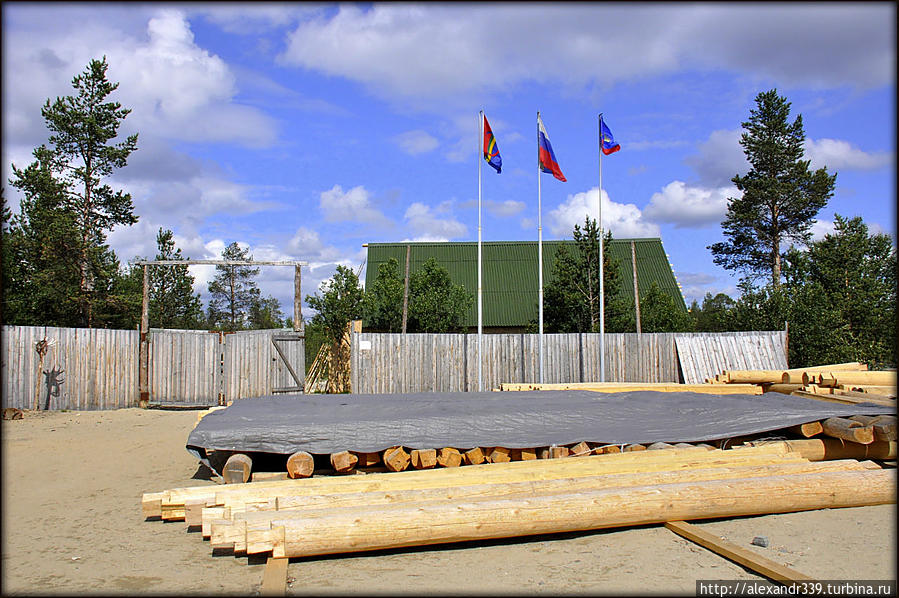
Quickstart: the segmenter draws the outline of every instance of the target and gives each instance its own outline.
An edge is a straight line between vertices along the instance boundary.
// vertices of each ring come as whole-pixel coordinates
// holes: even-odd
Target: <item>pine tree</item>
[[[715,263],[727,269],[743,272],[750,279],[769,277],[772,285],[777,286],[781,283],[783,250],[788,243],[806,243],[810,240],[810,229],[815,217],[833,194],[836,175],[828,175],[826,167],[810,172],[808,160],[803,160],[805,139],[801,114],[792,123],[788,122],[791,104],[774,89],[760,94],[756,97],[757,108],[752,110],[748,121],[741,123],[744,130],[740,143],[750,164],[750,170],[745,176],[735,175],[732,180],[742,196],[730,199],[726,218],[722,224],[723,233],[727,240],[709,246]]]
[[[210,327],[233,331],[244,329],[248,325],[250,308],[258,298],[259,290],[254,279],[259,273],[259,268],[241,265],[216,265],[216,275],[208,286],[211,297],[207,310],[208,323]],[[241,249],[235,241],[223,249],[222,260],[229,261],[253,261],[248,249]]]
[[[189,273],[187,264],[174,266],[150,266],[148,271],[149,281],[149,318],[152,327],[175,329],[194,329],[203,327],[203,313],[199,294],[193,292],[194,277]],[[157,249],[156,260],[177,260],[190,259],[183,257],[181,248],[176,248],[173,231],[160,228],[157,234]]]
[[[51,237],[51,231],[42,232],[44,245],[64,246],[70,257],[51,276],[59,274],[57,284],[69,284],[68,268],[73,259],[77,265],[77,284],[61,291],[75,302],[79,311],[76,325],[94,326],[94,307],[106,301],[119,273],[114,253],[105,245],[106,233],[117,225],[130,225],[136,222],[130,194],[115,190],[102,181],[127,164],[128,157],[137,147],[137,133],[118,143],[111,143],[117,136],[119,126],[131,111],[106,99],[119,85],[106,80],[107,66],[105,57],[101,60],[92,60],[84,71],[71,81],[77,95],[47,101],[41,112],[51,134],[46,145],[42,145],[33,152],[36,161],[23,170],[13,166],[12,185],[21,190],[31,204],[22,212],[23,217],[46,218],[48,210],[61,212],[52,232],[60,233],[60,238]],[[34,246],[27,246],[25,258],[40,264],[46,255],[34,255]],[[27,294],[37,296],[45,295],[47,291],[34,282]],[[66,324],[72,325],[70,317],[66,315]],[[31,269],[36,272],[38,267],[32,264]],[[110,312],[109,306],[100,309]],[[76,236],[71,239],[71,228]],[[35,230],[35,223],[28,223]]]

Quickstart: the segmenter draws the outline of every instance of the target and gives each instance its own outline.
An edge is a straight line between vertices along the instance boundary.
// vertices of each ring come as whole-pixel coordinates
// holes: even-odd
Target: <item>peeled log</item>
[[[874,440],[874,433],[873,426],[864,426],[859,422],[837,417],[825,419],[822,423],[823,433],[829,436],[863,444],[871,444]]]
[[[754,449],[763,446],[774,446],[781,445],[798,455],[811,461],[816,461],[836,459],[864,459],[891,460],[897,459],[897,442],[874,442],[870,444],[861,444],[836,438],[816,438],[812,439],[778,441],[766,441],[749,443]]]
[[[723,372],[727,379],[728,383],[756,384],[769,383],[778,383],[782,380],[783,370],[732,370]]]
[[[762,456],[773,457],[772,461],[800,450],[797,446],[788,446],[783,442],[729,451],[710,450],[706,447],[697,447],[648,452],[621,453],[555,461],[532,460],[496,465],[485,465],[426,471],[408,471],[399,476],[361,476],[368,479],[360,480],[355,477],[326,477],[303,480],[302,487],[310,492],[347,484],[373,483],[373,478],[432,479],[445,477],[454,480],[485,475],[533,475],[551,477],[568,477],[574,475],[589,475],[611,470],[637,466],[676,469],[700,461],[732,461]],[[183,508],[185,499],[204,498],[215,504],[226,497],[239,497],[242,501],[267,500],[275,489],[295,489],[298,483],[293,481],[283,481],[231,486],[193,486],[148,493],[142,495],[142,504],[145,517],[159,517],[165,508]],[[619,450],[616,445],[608,445],[606,449]]]
[[[695,468],[676,471],[639,472],[544,480],[488,483],[432,488],[383,490],[341,494],[327,494],[278,498],[276,508],[253,511],[233,512],[232,520],[257,520],[302,517],[307,509],[354,507],[360,505],[418,503],[434,500],[454,501],[514,495],[534,495],[651,485],[727,479],[768,477],[775,475],[789,475],[841,471],[863,471],[871,468],[854,459],[837,461],[797,462],[729,467]]]
[[[865,371],[853,372],[832,372],[822,373],[815,377],[815,382],[822,386],[834,387],[839,386],[864,385],[891,386],[895,387],[897,383],[897,373],[894,371]],[[813,382],[810,378],[808,382]]]
[[[286,466],[289,477],[294,479],[299,478],[307,478],[313,476],[314,464],[314,458],[310,453],[303,451],[297,451],[288,457]]]
[[[513,537],[661,523],[671,520],[693,520],[896,503],[896,470],[857,471],[775,476],[759,478],[671,484],[545,495],[526,498],[487,499],[456,503],[437,502],[390,506],[360,507],[343,510],[321,510],[316,517],[273,522],[273,529],[251,541],[247,531],[248,555],[271,550],[275,557],[300,557],[485,539]]]
[[[223,468],[222,476],[226,484],[243,483],[248,481],[250,477],[252,469],[252,461],[248,455],[238,453],[231,456],[226,462]]]

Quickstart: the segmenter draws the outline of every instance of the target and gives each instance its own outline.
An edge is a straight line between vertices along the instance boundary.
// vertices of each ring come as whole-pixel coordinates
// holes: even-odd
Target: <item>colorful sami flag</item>
[[[496,170],[497,174],[501,173],[502,161],[494,135],[485,116],[484,117],[484,122],[483,157],[488,164]]]
[[[620,145],[615,142],[612,133],[603,120],[600,120],[601,124],[601,149],[604,155],[609,155],[618,151],[621,149]]]
[[[557,179],[563,182],[567,181],[563,174],[557,161],[541,118],[538,112],[538,153],[539,167],[542,172],[551,173]]]

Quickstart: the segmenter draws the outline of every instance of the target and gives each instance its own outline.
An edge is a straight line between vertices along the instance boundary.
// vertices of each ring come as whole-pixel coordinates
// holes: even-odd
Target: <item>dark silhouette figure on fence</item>
[[[45,377],[47,392],[45,407],[45,410],[50,410],[50,405],[51,397],[59,397],[60,393],[60,386],[65,380],[59,377],[64,373],[64,370],[54,368],[43,372]]]

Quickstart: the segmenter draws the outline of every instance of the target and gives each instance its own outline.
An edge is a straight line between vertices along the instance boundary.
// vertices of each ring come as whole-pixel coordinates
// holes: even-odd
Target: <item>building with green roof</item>
[[[482,243],[483,259],[483,324],[485,332],[519,332],[538,319],[537,241],[494,241]],[[367,288],[374,282],[380,264],[394,258],[399,263],[400,273],[403,278],[408,247],[410,274],[416,272],[427,259],[433,258],[448,271],[453,283],[462,285],[476,297],[477,289],[477,242],[410,242],[406,243],[367,243],[367,262],[365,282]],[[640,238],[636,239],[613,239],[608,247],[611,257],[620,263],[622,293],[634,300],[632,246],[637,268],[638,288],[642,296],[655,281],[662,291],[670,295],[680,307],[686,310],[684,299],[659,238]],[[553,280],[557,249],[561,246],[575,248],[574,240],[543,241],[543,269],[545,286]],[[477,326],[477,305],[475,301],[466,315],[466,325],[473,331]]]

